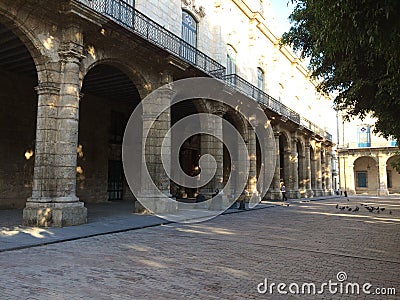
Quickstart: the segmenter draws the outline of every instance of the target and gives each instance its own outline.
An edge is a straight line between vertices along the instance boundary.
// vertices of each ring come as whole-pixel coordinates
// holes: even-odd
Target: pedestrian
[[[286,188],[284,182],[282,182],[281,187],[282,199],[283,201],[287,201],[288,200],[286,196]]]
[[[348,197],[347,190],[344,191],[344,196],[347,198]]]
[[[246,192],[244,189],[238,199],[239,205],[238,209],[241,210],[246,210],[245,204],[246,198]]]

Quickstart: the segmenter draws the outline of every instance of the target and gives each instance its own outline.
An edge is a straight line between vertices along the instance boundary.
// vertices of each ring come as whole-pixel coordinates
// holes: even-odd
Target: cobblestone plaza
[[[220,216],[210,221],[193,225],[171,224],[111,234],[4,252],[0,252],[0,299],[277,299],[291,296],[298,299],[399,299],[397,295],[374,295],[376,288],[395,288],[398,295],[400,286],[400,219],[399,198],[365,198],[361,196],[326,200],[294,203],[289,206],[276,206]],[[338,283],[337,274],[344,271],[348,277],[343,283],[371,283],[370,294],[348,295],[344,293],[329,294],[327,287],[322,295],[304,294],[280,295],[275,287],[272,294],[259,294],[256,287],[267,278],[269,283],[299,283],[314,283],[318,287],[329,280]],[[367,211],[361,204],[383,208],[379,213]],[[360,210],[355,212],[340,208],[346,206],[353,209],[358,206]]]

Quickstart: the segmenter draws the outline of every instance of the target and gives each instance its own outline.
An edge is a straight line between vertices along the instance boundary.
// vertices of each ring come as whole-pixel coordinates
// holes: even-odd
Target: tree
[[[400,0],[291,0],[296,5],[290,17],[292,25],[289,31],[283,34],[280,45],[290,45],[302,58],[309,57],[312,76],[320,82],[318,87],[319,91],[337,95],[334,101],[337,109],[346,111],[348,117],[356,116],[362,118],[369,114],[376,118],[375,131],[388,139],[391,135],[400,144]]]

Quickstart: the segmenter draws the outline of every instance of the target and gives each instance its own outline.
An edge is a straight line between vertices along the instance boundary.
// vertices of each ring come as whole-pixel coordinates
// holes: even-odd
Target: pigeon
[[[356,208],[352,211],[356,212],[359,211],[359,207],[357,205]]]
[[[379,209],[382,211],[383,211],[386,209],[384,208]]]
[[[339,209],[343,210],[345,209],[345,208],[344,206]]]
[[[352,211],[352,208],[350,207],[349,206],[348,211]]]

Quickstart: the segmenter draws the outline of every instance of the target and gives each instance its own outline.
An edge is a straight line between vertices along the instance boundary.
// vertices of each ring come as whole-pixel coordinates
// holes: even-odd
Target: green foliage
[[[337,109],[346,111],[348,117],[355,116],[362,118],[368,114],[376,118],[375,131],[380,133],[387,138],[391,136],[395,138],[400,146],[400,0],[292,0],[296,5],[290,17],[293,26],[282,36],[281,45],[290,45],[303,57],[309,57],[312,76],[321,82],[318,88],[322,92],[336,94],[335,102]]]

